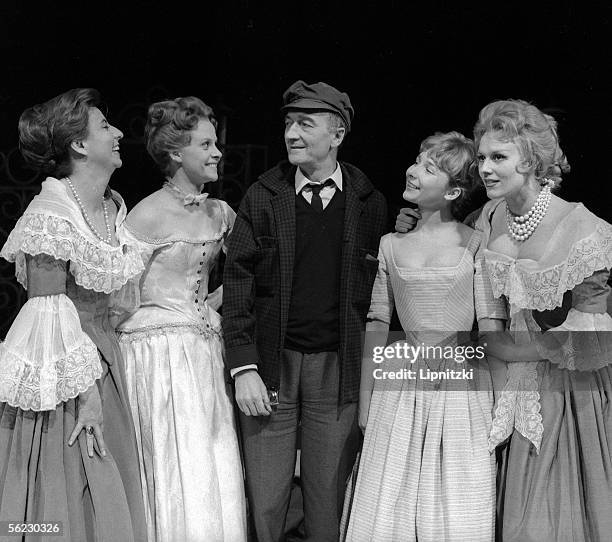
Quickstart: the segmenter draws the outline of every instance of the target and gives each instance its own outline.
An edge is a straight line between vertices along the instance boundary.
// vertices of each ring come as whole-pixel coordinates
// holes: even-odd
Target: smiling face
[[[196,186],[209,182],[215,182],[218,178],[218,173],[217,169],[222,155],[221,151],[216,147],[217,140],[215,126],[207,119],[200,119],[195,129],[190,132],[190,140],[189,144],[174,152],[171,157],[180,165],[191,182]]]
[[[284,137],[288,155],[288,159],[291,164],[298,166],[306,172],[318,169],[336,158],[337,150],[343,139],[345,132],[344,128],[334,129],[330,127],[329,113],[321,112],[290,111],[285,118],[285,126]]]
[[[429,156],[427,152],[421,152],[416,159],[415,163],[409,167],[406,173],[406,185],[402,198],[407,201],[418,204],[420,208],[439,208],[449,204],[451,200],[456,198],[455,192],[461,193],[460,189],[449,187],[449,175],[441,170]]]
[[[122,166],[122,162],[119,150],[119,141],[123,136],[121,131],[109,123],[101,111],[96,107],[89,108],[88,125],[88,132],[86,137],[82,142],[77,142],[75,150],[81,154],[86,155],[87,162],[92,165],[96,165],[111,171]]]
[[[525,169],[525,164],[518,147],[514,142],[497,139],[495,133],[487,132],[482,136],[479,144],[477,157],[479,174],[485,186],[489,198],[513,198],[528,189],[529,174],[521,171]]]

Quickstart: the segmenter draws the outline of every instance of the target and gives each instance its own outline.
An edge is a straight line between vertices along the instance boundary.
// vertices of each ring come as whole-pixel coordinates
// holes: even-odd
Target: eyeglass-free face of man
[[[333,118],[333,113],[324,112],[290,111],[285,115],[285,126],[284,137],[287,150],[288,159],[291,164],[298,166],[309,179],[316,181],[328,176],[335,170],[337,153],[346,133],[346,129]]]

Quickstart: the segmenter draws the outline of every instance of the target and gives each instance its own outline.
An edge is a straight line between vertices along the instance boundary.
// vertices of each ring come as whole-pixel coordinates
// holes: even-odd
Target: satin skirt
[[[223,359],[223,344],[219,335],[199,333],[196,329],[161,327],[144,332],[126,333],[120,336],[120,344],[126,363],[126,380],[136,431],[141,467],[143,493],[149,541],[175,542],[242,542],[246,540],[246,510],[243,476],[230,389],[225,379]]]

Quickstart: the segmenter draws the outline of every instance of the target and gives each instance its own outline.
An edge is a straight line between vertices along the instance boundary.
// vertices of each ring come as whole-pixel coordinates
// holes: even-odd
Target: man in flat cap
[[[226,345],[226,363],[234,380],[243,440],[248,493],[258,542],[277,542],[283,539],[296,456],[297,436],[301,430],[301,454],[300,467],[307,539],[318,542],[337,541],[346,479],[353,464],[360,437],[356,419],[360,372],[362,335],[377,267],[378,242],[386,227],[387,215],[385,199],[358,168],[337,160],[338,150],[351,127],[354,111],[348,95],[324,83],[307,84],[298,80],[284,93],[285,137],[288,159],[262,175],[246,192],[229,239],[224,278],[223,326]]]

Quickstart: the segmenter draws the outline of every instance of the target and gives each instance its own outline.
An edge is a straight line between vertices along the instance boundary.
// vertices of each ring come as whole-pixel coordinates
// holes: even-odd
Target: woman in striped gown
[[[481,271],[479,252],[481,234],[459,222],[477,183],[470,173],[476,156],[472,141],[455,132],[428,137],[422,144],[416,162],[408,169],[403,199],[418,204],[422,217],[413,232],[388,234],[380,240],[379,268],[372,295],[362,369],[359,423],[365,430],[365,439],[346,533],[347,541],[450,541],[491,542],[494,537],[495,486],[495,460],[487,448],[493,403],[491,378],[482,350],[465,346],[476,314],[480,323],[506,318],[503,302],[494,300],[486,274]],[[394,303],[407,339],[385,348]]]

